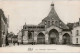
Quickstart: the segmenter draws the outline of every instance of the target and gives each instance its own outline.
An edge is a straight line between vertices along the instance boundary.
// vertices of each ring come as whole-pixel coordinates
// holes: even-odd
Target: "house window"
[[[76,34],[78,37],[79,33],[79,30],[76,30]]]
[[[79,22],[76,24],[79,25]]]
[[[78,43],[78,38],[76,38],[76,43]]]

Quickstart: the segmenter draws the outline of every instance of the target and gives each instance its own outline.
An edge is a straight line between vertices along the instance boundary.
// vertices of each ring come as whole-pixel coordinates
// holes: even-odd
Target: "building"
[[[0,9],[0,47],[7,45],[6,44],[6,37],[8,33],[8,19],[6,18],[2,9]]]
[[[68,29],[70,28],[66,25],[64,24],[66,23],[63,23],[57,14],[54,7],[55,7],[54,4],[51,4],[51,9],[47,17],[45,17],[42,21],[42,22],[37,25],[26,25],[26,23],[23,27],[22,32],[22,40],[23,44],[29,44],[33,43],[38,44],[71,44],[72,43],[72,39],[71,30]]]
[[[38,34],[38,32],[42,32],[42,31],[45,32],[45,27],[44,26],[39,26],[39,25],[26,25],[26,24],[23,26],[23,29],[22,29],[22,38],[23,38],[23,44],[29,43],[29,44],[33,42],[37,43],[37,34]],[[44,40],[45,36],[42,37],[38,37],[42,39],[42,42],[41,43],[45,43],[44,41],[45,41],[45,39]],[[45,35],[42,33],[40,35]],[[44,37],[44,38],[43,37]]]
[[[22,30],[17,33],[18,37],[18,43],[21,44],[22,42]]]
[[[16,35],[12,32],[10,32],[8,36],[8,41],[9,45],[13,44],[18,43],[18,35]]]
[[[11,31],[8,35],[8,41],[9,45],[13,43],[12,39],[14,35],[13,31],[12,33]]]
[[[18,35],[14,35],[12,38],[12,42],[15,46],[15,43],[18,43]]]
[[[75,44],[80,44],[80,19],[79,17],[79,22],[74,23],[72,33],[72,43]]]

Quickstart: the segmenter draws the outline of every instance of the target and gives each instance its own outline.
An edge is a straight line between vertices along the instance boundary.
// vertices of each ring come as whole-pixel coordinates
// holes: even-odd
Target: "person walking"
[[[5,40],[6,42],[6,36],[4,32],[3,31],[2,42],[2,47],[4,47],[6,43]]]

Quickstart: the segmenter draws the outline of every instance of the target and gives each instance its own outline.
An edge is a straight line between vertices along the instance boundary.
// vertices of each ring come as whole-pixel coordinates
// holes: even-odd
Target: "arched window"
[[[50,25],[50,21],[48,21],[48,28]]]
[[[58,25],[58,21],[55,21],[56,25],[57,27]]]
[[[52,21],[52,25],[54,25],[54,21]]]
[[[61,29],[62,27],[62,22],[58,22],[61,23],[59,25]]]

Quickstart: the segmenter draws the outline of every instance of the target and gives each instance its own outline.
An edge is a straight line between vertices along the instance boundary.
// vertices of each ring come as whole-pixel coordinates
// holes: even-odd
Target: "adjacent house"
[[[74,23],[72,33],[72,44],[80,44],[80,19],[79,17],[79,21]]]
[[[6,46],[6,40],[8,33],[8,19],[5,17],[4,12],[1,8],[0,10],[0,47],[5,46]]]

